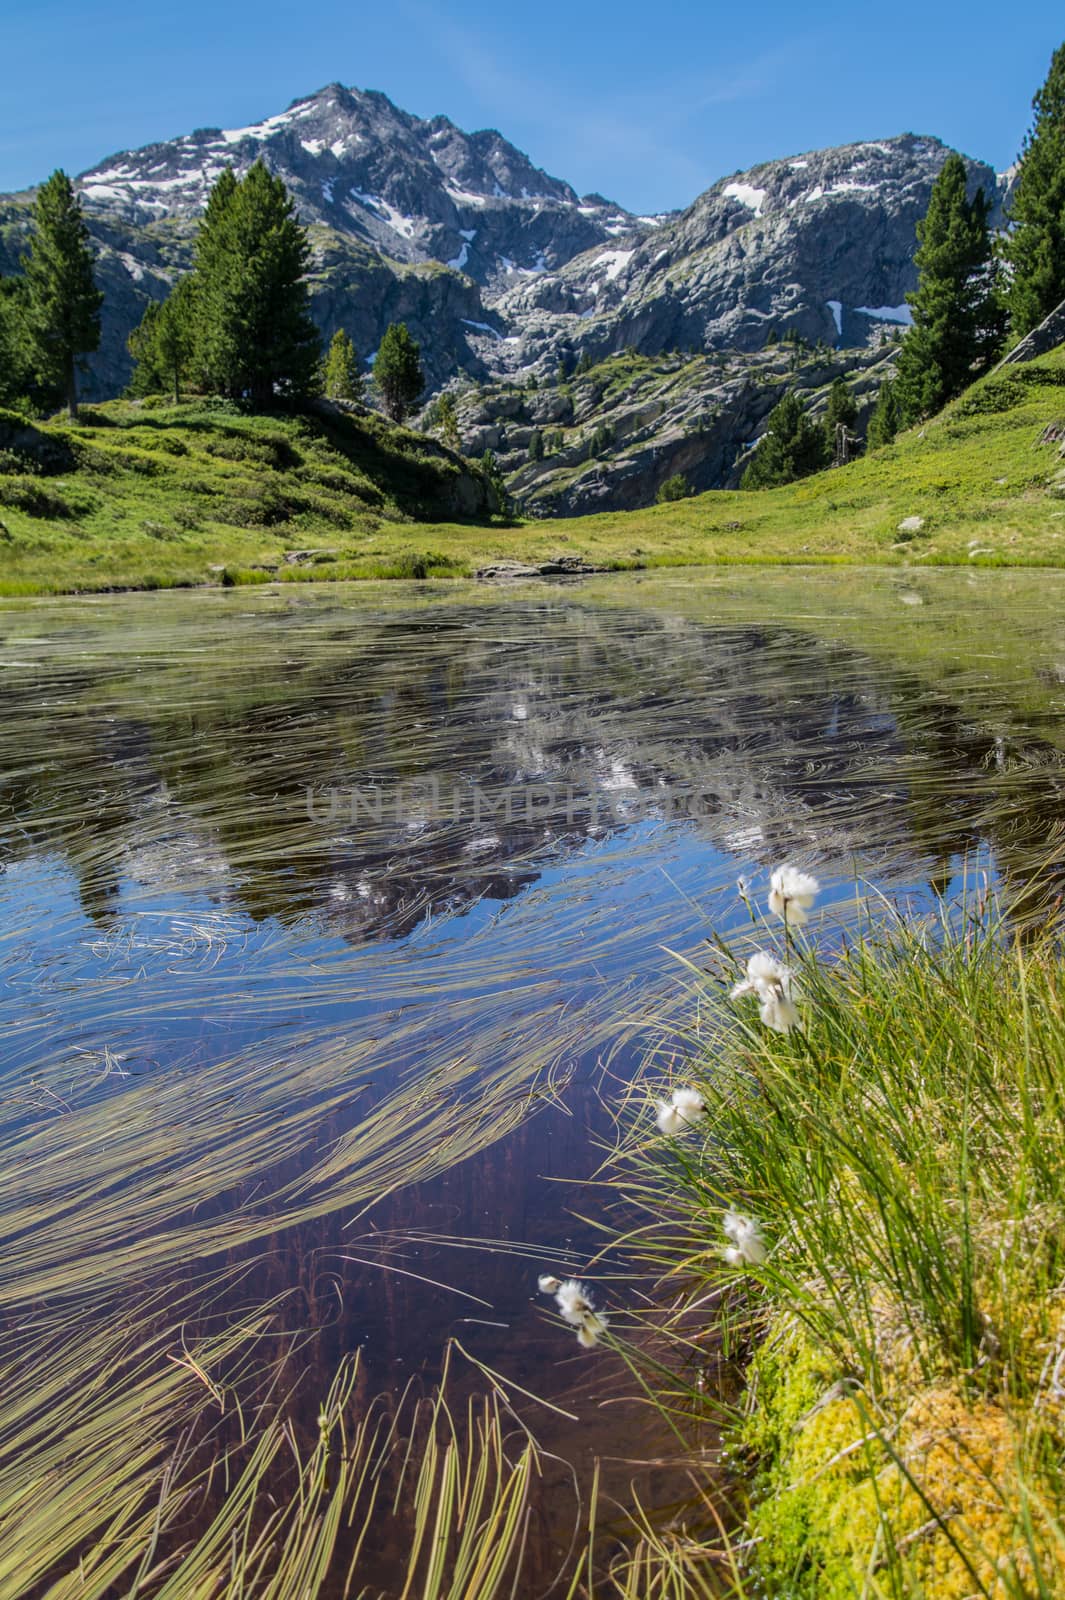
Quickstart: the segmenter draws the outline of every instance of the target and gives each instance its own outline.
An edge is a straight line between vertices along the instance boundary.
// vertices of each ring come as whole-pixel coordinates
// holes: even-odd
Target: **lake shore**
[[[450,521],[444,507],[475,496],[476,470],[419,433],[386,428],[377,418],[252,415],[231,404],[193,401],[178,407],[117,401],[86,409],[78,425],[55,421],[34,426],[38,461],[22,446],[0,449],[0,595],[403,578],[461,578],[502,560],[536,564],[566,555],[609,570],[761,564],[1007,567],[1065,567],[1065,350],[982,381],[930,422],[866,457],[771,491],[717,491],[643,509],[546,522]],[[20,419],[4,412],[0,431],[17,440]]]

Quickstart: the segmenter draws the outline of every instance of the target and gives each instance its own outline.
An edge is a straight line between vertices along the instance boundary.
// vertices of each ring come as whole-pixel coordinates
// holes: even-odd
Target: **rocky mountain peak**
[[[522,329],[522,339],[505,352],[511,366],[556,359],[559,349],[600,357],[632,346],[649,355],[672,350],[761,349],[769,336],[791,331],[812,343],[860,346],[879,339],[882,330],[910,322],[906,297],[915,287],[916,225],[926,211],[933,183],[950,150],[938,139],[908,133],[771,161],[715,182],[685,210],[642,230],[576,256],[559,271],[513,287],[495,306],[499,315]],[[1006,185],[986,163],[968,161],[971,187],[983,186],[1000,204]]]
[[[90,210],[138,224],[200,215],[214,181],[228,163],[240,174],[259,158],[286,181],[305,220],[354,238],[396,261],[438,261],[485,284],[561,266],[573,255],[636,225],[629,213],[599,196],[581,201],[568,184],[543,172],[494,129],[467,134],[442,115],[425,121],[398,108],[380,91],[352,89],[333,83],[257,123],[243,127],[202,129],[177,139],[115,154],[76,180]]]

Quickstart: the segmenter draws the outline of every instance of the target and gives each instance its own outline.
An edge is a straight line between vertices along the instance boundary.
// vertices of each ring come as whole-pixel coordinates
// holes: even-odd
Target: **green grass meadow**
[[[54,458],[46,468],[16,444],[21,419],[0,416],[0,594],[37,593],[222,583],[467,575],[501,557],[533,562],[568,552],[610,569],[756,562],[1065,566],[1065,469],[1059,437],[1040,442],[1065,421],[1065,351],[985,379],[931,422],[865,458],[770,492],[718,491],[638,511],[505,525],[468,499],[459,521],[463,464],[422,435],[389,427],[378,416],[255,416],[222,402],[112,402],[85,409],[81,422],[51,421],[35,430]],[[898,527],[912,517],[922,519],[916,532]]]

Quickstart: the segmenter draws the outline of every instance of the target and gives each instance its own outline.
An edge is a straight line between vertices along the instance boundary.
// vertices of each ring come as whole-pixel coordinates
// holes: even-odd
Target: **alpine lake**
[[[507,1594],[567,1595],[591,1519],[600,1571],[631,1541],[632,1507],[682,1523],[699,1479],[718,1472],[712,1429],[668,1429],[615,1345],[583,1350],[536,1286],[539,1273],[586,1276],[623,1339],[627,1314],[656,1295],[610,1246],[609,1151],[636,1126],[655,1137],[649,1083],[683,1038],[692,978],[719,940],[751,925],[739,879],[762,906],[769,870],[788,859],[816,871],[824,886],[813,933],[829,942],[855,921],[900,906],[918,915],[993,889],[1018,934],[1057,915],[1065,876],[1065,574],[1029,571],[731,567],[496,588],[452,583],[309,585],[11,601],[0,608],[3,745],[0,876],[3,1037],[0,1191],[0,1505],[31,1505],[0,1569],[0,1595],[213,1594],[197,1575],[237,1561],[301,1495],[324,1526],[344,1472],[361,1462],[321,1572],[261,1593],[491,1594],[486,1578],[424,1577],[449,1470],[467,1497],[481,1468],[506,1488]],[[321,1445],[332,1413],[345,1442]],[[319,1482],[300,1474],[319,1448]]]

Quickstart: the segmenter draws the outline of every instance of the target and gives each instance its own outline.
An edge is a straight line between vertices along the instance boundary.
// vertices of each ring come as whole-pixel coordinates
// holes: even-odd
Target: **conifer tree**
[[[766,488],[793,481],[823,467],[827,461],[823,430],[809,420],[795,392],[788,392],[770,414],[767,429],[742,477],[741,486],[746,489]]]
[[[850,434],[857,417],[857,404],[851,391],[843,377],[839,376],[834,381],[829,392],[824,425],[825,449],[828,460],[838,462],[843,458],[838,455],[838,430],[843,426]]]
[[[0,406],[32,405],[44,398],[35,380],[32,348],[27,333],[27,301],[25,280],[18,278],[0,278]],[[54,400],[55,396],[50,394],[46,399]]]
[[[896,397],[901,420],[909,423],[934,412],[959,393],[989,365],[1004,336],[1003,316],[996,291],[985,194],[979,189],[971,202],[967,196],[967,172],[961,156],[951,151],[934,183],[926,216],[917,226],[919,246],[914,259],[920,276],[916,292],[908,296],[914,322],[904,338],[899,357]]]
[[[504,516],[509,514],[510,502],[505,480],[494,454],[490,449],[486,449],[481,460],[481,470],[488,492],[491,508],[497,515]]]
[[[80,358],[98,348],[100,336],[100,308],[104,297],[94,282],[92,253],[80,204],[66,173],[57,169],[38,192],[32,214],[33,229],[28,250],[23,257],[26,282],[28,322],[41,378],[61,388],[71,418],[77,418],[77,374]]]
[[[1007,292],[1011,333],[1021,337],[1040,324],[1065,298],[1065,42],[1054,53],[1046,81],[1034,97],[1034,122],[1024,144],[1008,214],[1009,230],[1000,249],[1010,268]]]
[[[228,168],[220,176],[211,195],[197,242],[195,269],[198,323],[197,358],[209,386],[232,397],[247,396],[255,406],[269,406],[278,395],[295,399],[314,392],[319,380],[320,336],[309,316],[306,277],[311,247],[282,180],[271,175],[260,160],[238,181]]]
[[[360,401],[364,398],[364,385],[357,358],[351,339],[343,329],[338,329],[334,334],[325,357],[322,370],[322,390],[326,398],[337,400]]]
[[[424,387],[424,377],[420,360],[420,345],[411,337],[405,323],[390,324],[382,338],[374,363],[373,372],[374,381],[388,416],[395,422],[402,422],[415,405]]]
[[[164,302],[148,304],[141,322],[129,335],[127,346],[136,364],[129,388],[133,395],[143,395],[170,390],[175,405],[180,403],[182,382],[194,355],[196,282],[194,275],[182,277]]]
[[[869,449],[875,449],[894,441],[900,425],[896,386],[895,381],[888,379],[881,385],[875,406],[869,421],[867,432],[867,445]]]
[[[438,404],[438,427],[441,438],[446,446],[457,453],[462,450],[462,443],[455,406],[451,395],[445,392],[440,396]]]

